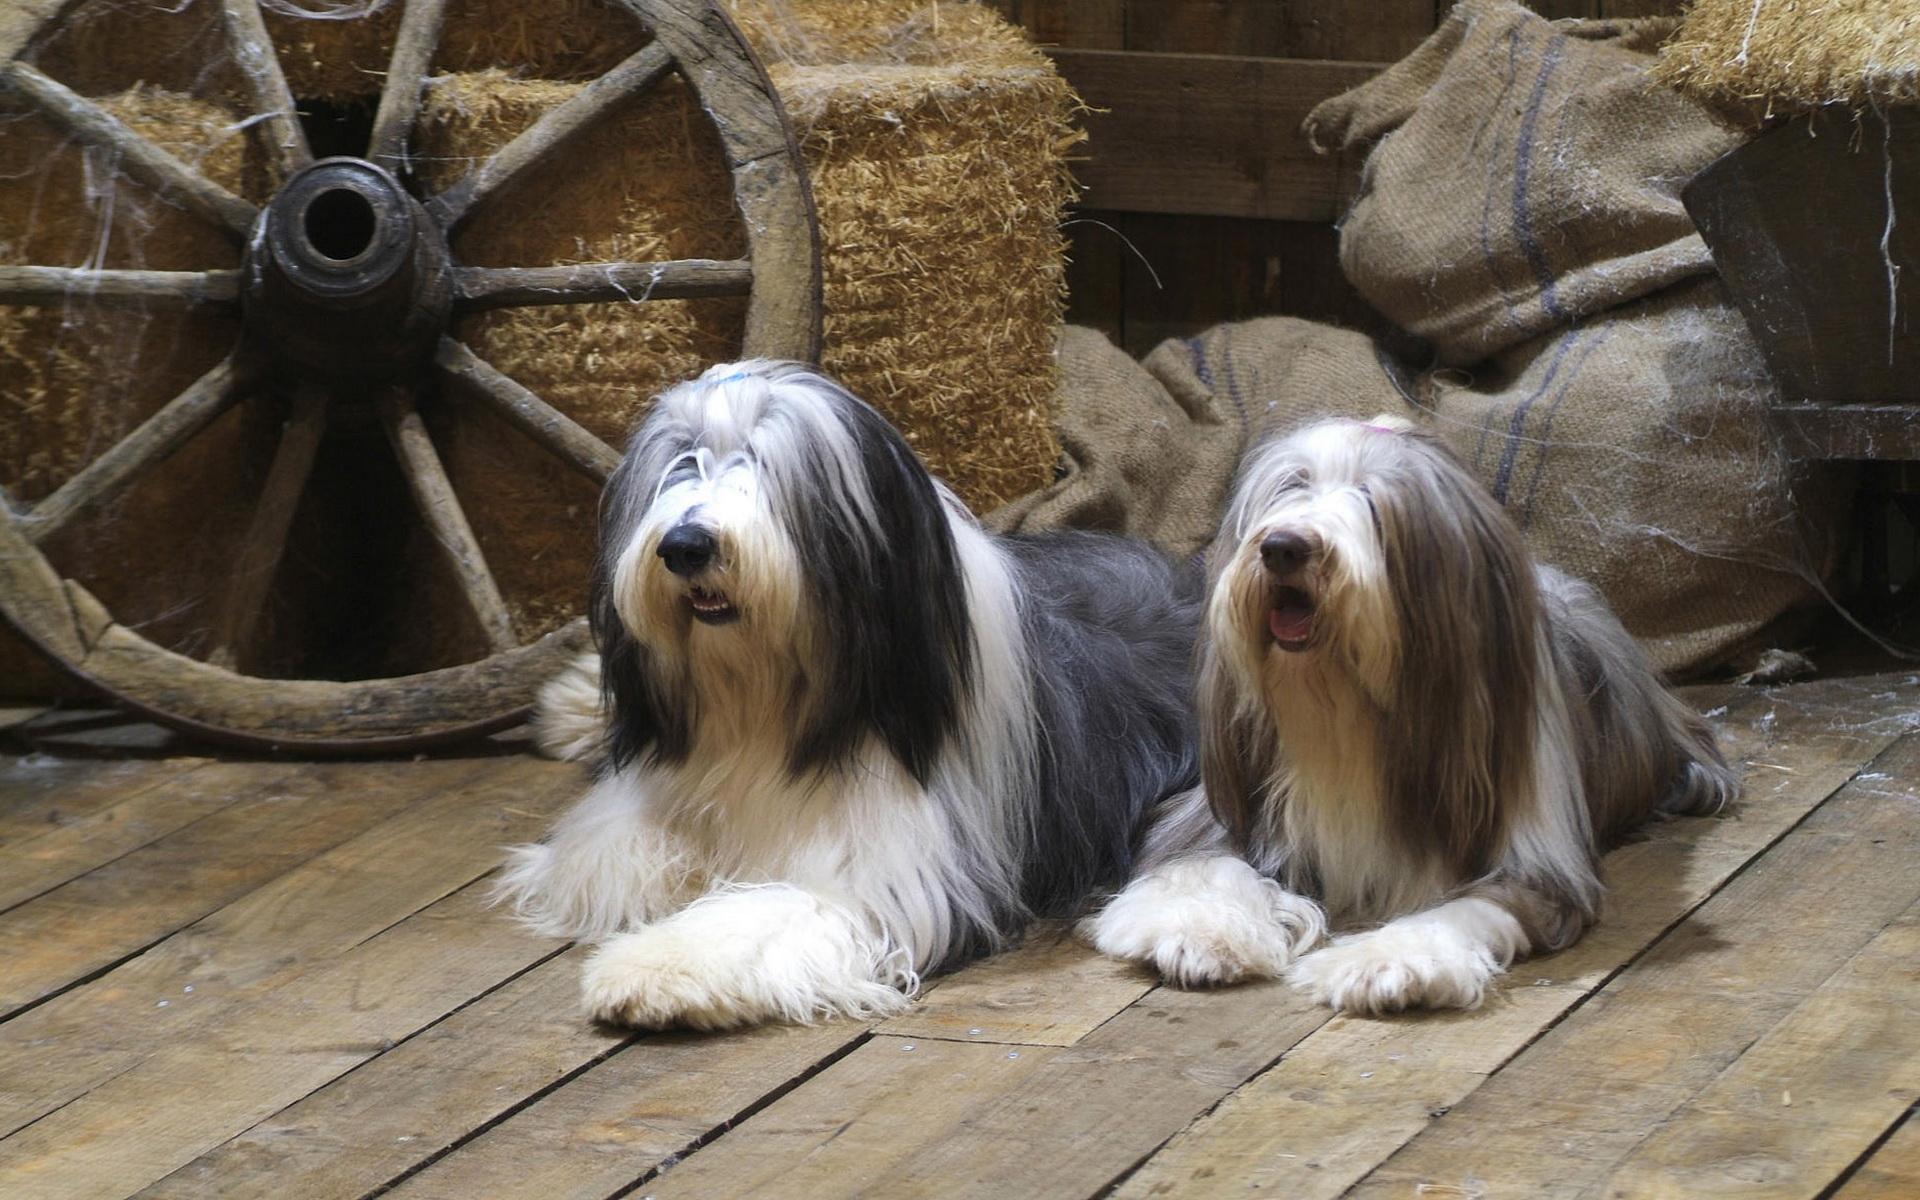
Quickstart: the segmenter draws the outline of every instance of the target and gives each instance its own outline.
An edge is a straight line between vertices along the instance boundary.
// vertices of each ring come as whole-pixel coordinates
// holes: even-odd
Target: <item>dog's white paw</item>
[[[1505,968],[1492,948],[1439,922],[1391,923],[1373,931],[1339,938],[1331,945],[1301,957],[1287,972],[1289,983],[1313,999],[1339,1010],[1364,1015],[1379,1015],[1414,1008],[1472,1008],[1481,1003],[1489,982]]]
[[[727,1029],[777,1018],[777,1014],[765,1010],[747,976],[752,964],[726,955],[715,955],[694,942],[683,931],[665,926],[651,926],[610,939],[590,956],[583,971],[583,1001],[589,1017],[613,1024],[654,1030],[676,1026],[707,1030]]]
[[[1183,987],[1210,986],[1278,976],[1295,956],[1325,935],[1325,918],[1315,902],[1288,892],[1235,856],[1212,856],[1174,860],[1138,876],[1098,914],[1082,923],[1081,936],[1103,954],[1151,964],[1165,980]]]
[[[773,1021],[809,1022],[832,1017],[865,1018],[892,1015],[906,1008],[917,978],[899,963],[901,956],[867,930],[863,922],[795,887],[771,885],[710,895],[665,920],[609,939],[588,958],[583,974],[583,1000],[590,1017],[610,1023],[652,1029],[678,1026],[714,1031]]]

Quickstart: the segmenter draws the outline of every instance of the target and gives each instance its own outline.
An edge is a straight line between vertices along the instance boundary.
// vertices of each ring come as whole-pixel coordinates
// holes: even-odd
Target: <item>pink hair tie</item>
[[[1385,426],[1355,419],[1346,419],[1346,423],[1357,425],[1361,428],[1368,431],[1378,433],[1396,435],[1406,432],[1405,430],[1389,426]]]

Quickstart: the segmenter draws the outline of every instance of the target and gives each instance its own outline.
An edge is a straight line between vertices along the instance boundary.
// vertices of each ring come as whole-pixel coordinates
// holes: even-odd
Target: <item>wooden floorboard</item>
[[[1920,1194],[1920,1107],[1916,1107],[1882,1144],[1875,1146],[1830,1200],[1907,1200]]]
[[[1008,953],[933,983],[912,1010],[892,1019],[718,1034],[626,1034],[588,1024],[576,1009],[581,949],[525,932],[488,900],[502,846],[537,836],[582,786],[579,771],[491,745],[468,755],[370,762],[249,762],[71,713],[33,716],[9,729],[0,759],[0,1197],[358,1197],[871,1196],[1694,1197],[1915,1200],[1920,1184],[1920,689],[1906,673],[1689,691],[1745,766],[1746,796],[1730,815],[1662,823],[1607,859],[1613,892],[1601,925],[1567,952],[1518,966],[1479,1011],[1367,1020],[1332,1016],[1277,983],[1186,993],[1089,952],[1051,925]]]
[[[1668,1122],[1920,897],[1914,807],[1871,803],[1854,826],[1844,789],[1624,972],[1445,1115],[1436,1119],[1373,1172],[1353,1194],[1370,1198],[1469,1186],[1495,1194],[1549,1198],[1599,1195],[1606,1179],[1653,1131]],[[1894,748],[1910,761],[1920,744],[1905,738]]]
[[[99,810],[127,800],[174,777],[194,771],[210,760],[186,757],[156,761],[78,758],[37,751],[4,755],[0,762],[0,835],[0,848],[46,835]]]

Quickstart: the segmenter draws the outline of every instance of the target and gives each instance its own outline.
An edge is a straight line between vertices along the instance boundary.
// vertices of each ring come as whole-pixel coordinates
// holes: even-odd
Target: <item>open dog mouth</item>
[[[1284,651],[1295,652],[1305,650],[1311,644],[1315,630],[1316,607],[1313,598],[1306,590],[1291,585],[1281,585],[1272,589],[1268,621],[1269,632],[1275,644]]]
[[[694,618],[705,624],[718,625],[730,622],[738,618],[738,610],[723,592],[695,585],[689,587],[686,594]]]

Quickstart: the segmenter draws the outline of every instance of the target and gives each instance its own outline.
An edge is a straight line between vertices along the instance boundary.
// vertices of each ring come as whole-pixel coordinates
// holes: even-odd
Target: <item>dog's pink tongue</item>
[[[1270,632],[1275,641],[1290,644],[1297,644],[1305,641],[1311,636],[1314,618],[1312,609],[1304,605],[1286,605],[1270,609],[1269,620]]]

